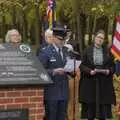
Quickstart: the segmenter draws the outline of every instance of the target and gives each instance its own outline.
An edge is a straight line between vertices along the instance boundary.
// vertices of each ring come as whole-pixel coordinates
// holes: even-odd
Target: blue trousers
[[[66,100],[57,100],[59,101],[52,100],[49,100],[45,101],[45,120],[65,120],[67,111],[68,101]]]

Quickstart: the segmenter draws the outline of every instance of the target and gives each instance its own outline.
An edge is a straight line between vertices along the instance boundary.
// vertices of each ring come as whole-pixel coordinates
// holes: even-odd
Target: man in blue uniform
[[[53,31],[53,44],[50,45],[39,54],[39,57],[38,57],[42,64],[43,64],[54,83],[51,85],[45,88],[45,101],[46,119],[49,120],[65,120],[66,112],[67,112],[68,98],[68,83],[67,74],[63,69],[66,63],[66,57],[67,55],[63,48],[64,44],[64,38],[66,33],[65,33],[64,29],[60,28],[54,28]]]

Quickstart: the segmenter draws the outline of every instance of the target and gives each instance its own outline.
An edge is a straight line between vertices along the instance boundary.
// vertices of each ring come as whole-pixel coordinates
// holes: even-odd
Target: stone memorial
[[[0,86],[21,85],[46,85],[52,83],[52,82],[50,78],[45,70],[37,58],[32,52],[30,47],[26,44],[21,44],[16,46],[12,44],[8,43],[10,44],[0,44]]]

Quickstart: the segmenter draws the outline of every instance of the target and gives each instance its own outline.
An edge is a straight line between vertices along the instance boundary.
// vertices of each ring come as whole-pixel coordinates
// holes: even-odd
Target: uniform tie
[[[58,53],[59,51],[59,56],[60,56],[62,60],[63,58],[62,49],[60,47],[59,49]]]

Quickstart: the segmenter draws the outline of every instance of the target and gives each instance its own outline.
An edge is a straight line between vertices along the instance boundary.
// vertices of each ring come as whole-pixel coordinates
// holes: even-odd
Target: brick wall
[[[38,87],[33,87],[29,88],[25,87],[27,88],[0,88],[0,109],[6,110],[6,109],[27,108],[29,109],[29,120],[43,120],[44,112],[43,98],[43,94],[44,90],[43,89]]]

